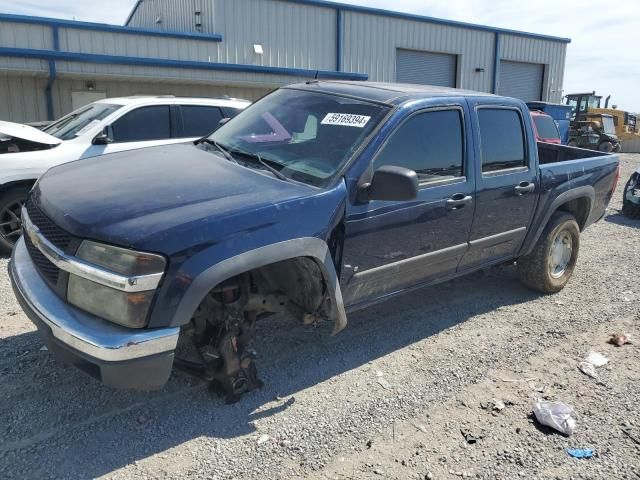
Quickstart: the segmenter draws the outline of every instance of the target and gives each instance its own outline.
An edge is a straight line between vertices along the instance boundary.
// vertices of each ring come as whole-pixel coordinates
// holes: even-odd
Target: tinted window
[[[201,137],[209,134],[215,130],[218,126],[220,121],[223,117],[221,110],[217,107],[202,106],[196,105],[182,105],[181,108],[183,123],[183,136],[188,137]]]
[[[559,133],[555,121],[550,117],[537,115],[532,117],[535,123],[538,134],[539,137],[543,139],[559,139]]]
[[[420,182],[432,181],[462,176],[463,170],[463,149],[462,120],[461,113],[457,110],[449,110],[422,113],[412,117],[403,124],[393,135],[380,154],[376,159],[374,165],[376,169],[384,165],[392,165],[404,167],[416,171]]]
[[[168,105],[161,106],[152,106],[139,108],[128,113],[113,123],[113,136],[115,142],[129,142],[164,139],[171,138],[170,119],[170,109]]]
[[[230,107],[225,107],[225,110],[228,117],[231,118],[235,117],[238,114],[243,110],[242,108]]]
[[[503,109],[489,109],[483,108],[478,111],[480,128],[482,163],[482,171],[486,172],[526,166],[523,129],[519,113],[515,110]]]

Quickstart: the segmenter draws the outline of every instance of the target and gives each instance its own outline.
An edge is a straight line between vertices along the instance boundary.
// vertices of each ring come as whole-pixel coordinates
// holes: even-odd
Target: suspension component
[[[255,336],[255,327],[257,315],[255,311],[245,311],[249,296],[250,280],[248,274],[223,283],[211,292],[198,309],[192,320],[192,330],[188,332],[199,362],[176,358],[175,363],[176,367],[209,382],[213,391],[224,396],[227,403],[233,403],[239,400],[243,393],[262,387],[262,382],[258,379],[255,364],[256,353],[251,344]]]

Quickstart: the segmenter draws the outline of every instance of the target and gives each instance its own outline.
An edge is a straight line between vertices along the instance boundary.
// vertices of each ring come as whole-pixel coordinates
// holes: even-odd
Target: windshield
[[[602,118],[602,124],[604,132],[608,134],[616,134],[615,129],[614,122],[612,117],[604,116]]]
[[[277,169],[285,177],[318,186],[325,186],[359,147],[387,111],[384,107],[349,98],[326,94],[288,89],[281,89],[256,102],[215,132],[208,138],[233,154],[257,155],[265,162]]]
[[[555,121],[551,117],[547,116],[539,115],[535,115],[533,118],[538,133],[538,137],[542,139],[560,139],[559,133]]]
[[[104,103],[93,103],[77,110],[67,115],[42,130],[53,136],[62,140],[69,140],[83,134],[109,115],[122,107],[121,105],[117,105]]]

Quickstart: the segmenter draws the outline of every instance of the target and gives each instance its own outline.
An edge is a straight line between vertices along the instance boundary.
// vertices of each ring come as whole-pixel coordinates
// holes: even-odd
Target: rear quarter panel
[[[561,162],[540,165],[540,192],[537,207],[526,239],[519,255],[527,254],[533,247],[552,214],[563,204],[573,199],[587,197],[590,203],[590,210],[585,223],[583,229],[602,218],[613,194],[619,161],[619,155],[611,154]]]

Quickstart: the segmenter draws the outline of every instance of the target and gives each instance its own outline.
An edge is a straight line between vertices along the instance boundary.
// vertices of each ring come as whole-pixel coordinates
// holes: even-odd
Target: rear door
[[[378,298],[454,272],[468,246],[467,241],[473,217],[474,174],[469,149],[471,136],[465,127],[466,105],[461,103],[444,107],[421,109],[411,114],[392,132],[373,158],[371,171],[385,165],[401,166],[417,172],[420,183],[418,198],[408,201],[370,201],[364,204],[355,204],[347,206],[342,276],[344,296],[346,305],[363,304]]]
[[[472,120],[474,126],[476,165],[476,209],[469,240],[470,248],[459,266],[461,270],[514,258],[523,241],[537,202],[538,181],[536,161],[535,139],[531,136],[531,121],[528,111],[524,112],[516,106],[502,103],[499,99],[486,98],[481,101],[470,100],[471,107],[474,112]]]
[[[220,120],[225,117],[222,111],[218,106],[182,104],[179,107],[179,116],[181,119],[180,137],[185,139],[192,138],[200,138],[211,133],[218,128]]]

